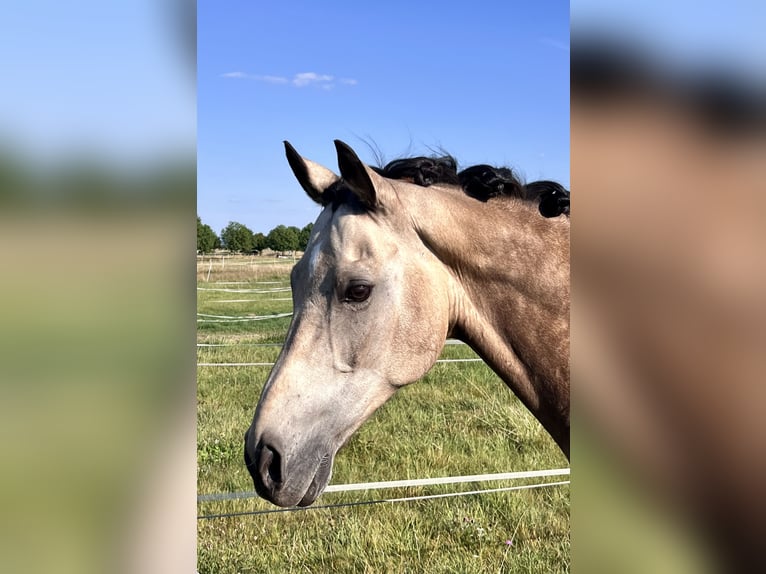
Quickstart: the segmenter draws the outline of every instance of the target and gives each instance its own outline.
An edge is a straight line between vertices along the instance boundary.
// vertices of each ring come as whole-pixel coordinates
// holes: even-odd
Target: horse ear
[[[368,208],[373,210],[381,206],[381,183],[383,178],[360,160],[351,147],[339,140],[334,140],[337,152],[339,169],[342,177],[349,186],[351,190],[362,202]]]
[[[303,158],[288,141],[284,141],[287,160],[297,180],[312,200],[323,205],[327,205],[331,199],[324,192],[334,183],[340,178],[330,170],[312,161]]]

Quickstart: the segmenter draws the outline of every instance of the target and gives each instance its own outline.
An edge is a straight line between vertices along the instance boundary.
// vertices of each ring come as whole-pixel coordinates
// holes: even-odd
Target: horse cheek
[[[408,366],[400,384],[407,384],[415,381],[424,375],[434,364],[440,353],[447,335],[448,323],[447,313],[444,309],[444,294],[430,286],[425,278],[421,278],[421,288],[415,289],[408,295],[405,307],[406,311],[402,316],[400,322],[399,344],[400,364]]]

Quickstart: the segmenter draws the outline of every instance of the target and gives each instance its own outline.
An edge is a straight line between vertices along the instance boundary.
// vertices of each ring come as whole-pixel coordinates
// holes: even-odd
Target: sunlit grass
[[[381,504],[198,520],[198,566],[200,573],[271,572],[569,572],[569,487],[556,487],[410,502]],[[568,467],[568,463],[548,435],[502,382],[482,363],[437,363],[422,380],[401,390],[366,423],[336,457],[331,483],[336,484]],[[198,367],[198,493],[253,491],[253,485],[242,460],[243,434],[251,422],[256,403],[270,367],[213,367]],[[198,343],[237,343],[220,347],[198,347],[198,363],[274,362],[280,348],[261,345],[265,342],[282,343],[290,318],[234,323],[198,323]],[[254,294],[198,291],[198,313],[233,316],[266,315],[291,311],[291,301],[274,301],[290,295],[276,292]],[[314,505],[320,505],[489,488],[537,482],[530,480],[324,494]],[[198,503],[199,515],[241,512],[276,508],[259,498]],[[445,345],[443,358],[473,358],[477,355],[465,345]],[[223,288],[262,289],[257,281],[286,279],[288,270]],[[252,303],[224,303],[220,300],[252,298]],[[219,280],[243,281],[244,273]]]

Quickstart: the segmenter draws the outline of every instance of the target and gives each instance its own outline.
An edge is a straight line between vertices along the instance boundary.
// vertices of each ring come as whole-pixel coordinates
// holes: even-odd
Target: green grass
[[[198,520],[198,566],[200,573],[343,572],[543,572],[569,572],[569,487],[556,487],[439,499]],[[336,457],[331,483],[337,484],[567,467],[568,463],[548,435],[505,386],[483,363],[438,364],[420,381],[401,390],[368,421]],[[252,491],[253,485],[242,460],[243,433],[250,424],[259,393],[271,367],[199,367],[198,372],[198,493]],[[273,362],[280,349],[251,344],[282,341],[290,318],[254,322],[198,324],[198,341],[209,343],[236,342],[250,345],[198,348],[198,362]],[[275,301],[275,293],[251,294],[198,291],[198,312],[234,316],[271,314],[291,311],[291,301]],[[325,494],[314,505],[321,505],[516,485],[526,481],[515,481]],[[274,507],[261,499],[198,503],[199,515],[269,509]],[[447,345],[442,357],[476,357],[467,346]],[[248,284],[224,287],[260,289],[254,281],[266,281],[262,275]],[[218,303],[224,299],[254,298],[252,303]],[[284,271],[269,280],[285,279]],[[202,287],[214,286],[200,281]]]

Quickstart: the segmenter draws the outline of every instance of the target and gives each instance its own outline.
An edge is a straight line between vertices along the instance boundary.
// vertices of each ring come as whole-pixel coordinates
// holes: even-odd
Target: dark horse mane
[[[372,167],[377,173],[390,179],[407,180],[424,187],[437,184],[460,186],[467,195],[484,202],[497,197],[514,197],[537,204],[540,212],[544,217],[555,217],[563,214],[569,216],[570,199],[568,190],[555,181],[543,180],[524,184],[509,167],[495,167],[484,164],[477,165],[458,171],[456,159],[448,154],[440,157],[427,157],[423,156],[398,159],[390,162],[383,167]]]

